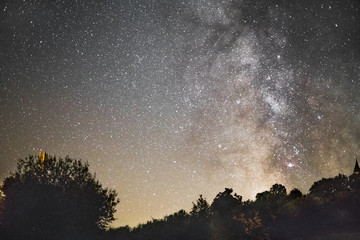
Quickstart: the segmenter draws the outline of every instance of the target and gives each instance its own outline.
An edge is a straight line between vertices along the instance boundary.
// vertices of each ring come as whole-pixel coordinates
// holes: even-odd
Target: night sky
[[[121,199],[113,226],[134,225],[184,209],[188,211],[201,193],[210,201],[227,186],[246,199],[254,199],[256,193],[267,190],[275,183],[283,184],[289,190],[296,187],[306,193],[314,181],[342,173],[347,175],[352,172],[356,156],[360,157],[360,3],[356,0],[322,1],[180,0],[79,0],[75,1],[55,0],[2,0],[0,6],[0,181],[15,169],[17,159],[43,151],[59,157],[69,156],[89,162],[91,169],[104,186],[116,189]]]

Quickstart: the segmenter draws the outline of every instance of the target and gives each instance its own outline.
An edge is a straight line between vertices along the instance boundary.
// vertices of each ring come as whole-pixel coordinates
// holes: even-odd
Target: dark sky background
[[[0,181],[15,170],[16,160],[43,150],[57,156],[79,158],[89,162],[91,169],[105,186],[116,189],[121,200],[114,225],[135,225],[153,218],[159,218],[183,208],[188,211],[200,193],[210,200],[225,187],[231,187],[246,199],[253,199],[258,192],[267,190],[275,183],[282,183],[289,190],[296,187],[306,192],[314,181],[341,173],[348,174],[352,172],[356,156],[360,156],[360,4],[358,0],[321,1],[179,0],[108,0],[98,1],[30,0],[18,1],[2,0],[0,7]]]

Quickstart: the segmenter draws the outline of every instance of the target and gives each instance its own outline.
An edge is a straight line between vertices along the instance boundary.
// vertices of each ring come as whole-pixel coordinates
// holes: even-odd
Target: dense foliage
[[[106,189],[95,179],[95,175],[90,173],[88,164],[77,160],[73,160],[69,158],[61,159],[57,159],[54,157],[49,157],[43,162],[32,156],[24,160],[20,159],[17,165],[17,170],[4,180],[1,190],[5,193],[4,206],[4,211],[2,215],[2,227],[6,232],[7,238],[22,239],[72,239],[76,237],[85,237],[85,235],[92,235],[100,229],[105,229],[108,223],[114,220],[115,205],[120,201],[116,198],[116,191]]]

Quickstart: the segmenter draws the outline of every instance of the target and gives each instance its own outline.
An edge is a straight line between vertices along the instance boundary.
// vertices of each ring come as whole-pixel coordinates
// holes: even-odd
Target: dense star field
[[[133,225],[183,209],[189,210],[200,193],[210,200],[225,187],[230,187],[245,199],[254,198],[257,193],[268,189],[275,183],[284,184],[288,190],[297,187],[306,193],[312,183],[324,177],[333,177],[339,173],[350,174],[354,168],[355,157],[360,155],[360,4],[358,0],[321,1],[179,0],[119,0],[89,1],[39,0],[19,1],[3,0],[0,7],[0,181],[16,168],[16,160],[43,150],[52,155],[81,159],[89,162],[91,169],[105,186],[116,189],[121,199],[113,226]]]

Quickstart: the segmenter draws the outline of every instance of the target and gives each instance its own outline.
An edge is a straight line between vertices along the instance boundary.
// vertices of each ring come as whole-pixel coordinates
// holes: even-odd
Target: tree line
[[[255,200],[243,201],[242,197],[229,188],[217,194],[214,200],[210,203],[201,195],[193,204],[192,208],[189,212],[182,210],[160,219],[153,219],[144,224],[140,224],[133,228],[127,226],[114,229],[109,228],[108,224],[114,220],[115,207],[120,202],[114,190],[104,188],[89,171],[89,164],[68,158],[60,159],[49,157],[43,162],[32,156],[24,160],[20,159],[15,173],[11,173],[4,181],[1,187],[0,230],[0,239],[89,239],[160,240],[165,239],[229,240],[242,239],[308,239],[317,236],[325,236],[325,240],[332,234],[339,236],[360,231],[360,175],[356,174],[348,176],[340,174],[333,178],[324,178],[314,183],[311,187],[308,194],[304,194],[296,188],[288,192],[282,184],[274,184],[269,190],[257,194]]]
[[[320,239],[341,239],[358,239],[360,236],[359,232],[360,222],[360,176],[355,174],[348,177],[341,174],[333,178],[323,179],[314,183],[307,194],[303,194],[296,188],[287,193],[286,188],[280,184],[274,184],[269,190],[257,194],[255,200],[242,201],[242,197],[234,193],[232,189],[227,188],[218,194],[210,205],[201,195],[188,213],[183,210],[160,219],[154,219],[145,224],[141,224],[134,228],[124,227],[110,230],[109,239],[203,239],[218,240],[253,239],[312,239],[316,237]]]

